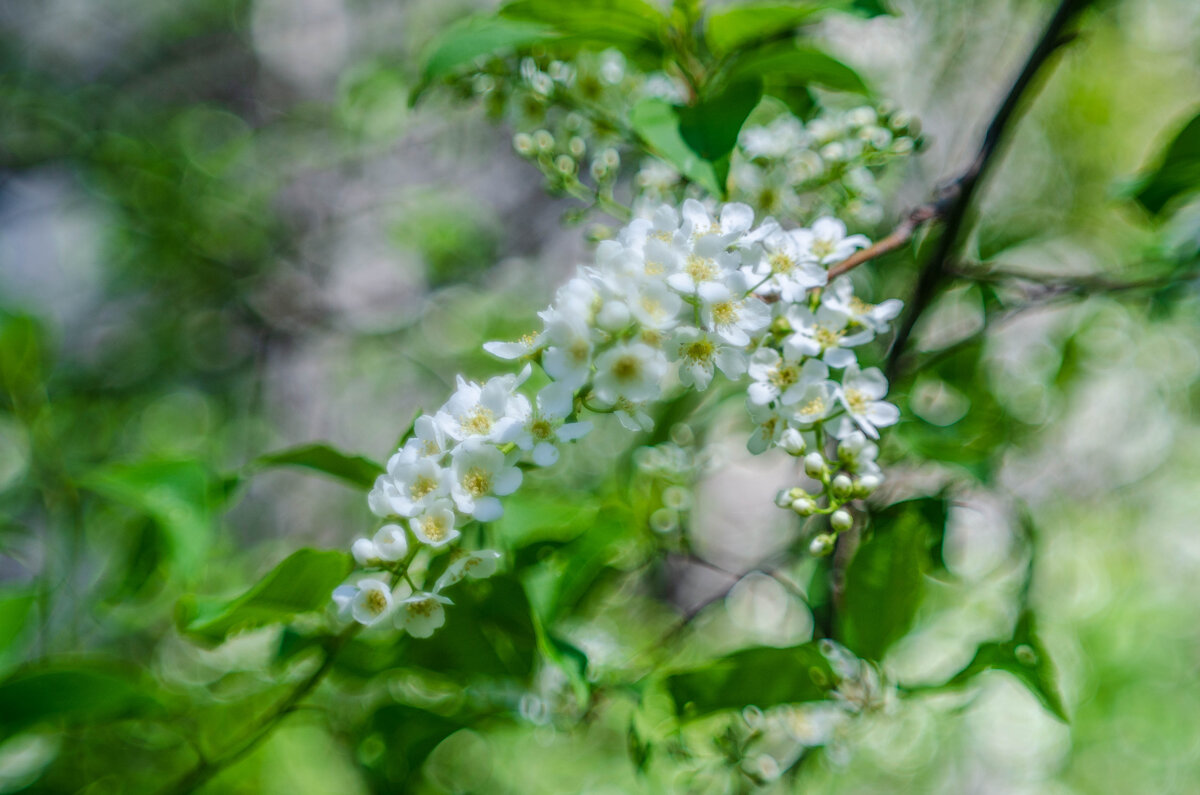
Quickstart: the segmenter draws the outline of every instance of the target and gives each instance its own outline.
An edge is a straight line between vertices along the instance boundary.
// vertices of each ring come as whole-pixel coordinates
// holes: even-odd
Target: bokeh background
[[[587,226],[560,223],[572,200],[547,197],[539,174],[512,151],[511,130],[490,123],[479,106],[434,93],[413,109],[407,102],[428,39],[479,4],[444,0],[9,0],[0,5],[0,305],[26,396],[0,413],[0,586],[14,594],[51,572],[53,614],[0,649],[0,671],[43,653],[108,652],[199,683],[257,666],[256,647],[198,656],[167,629],[182,586],[171,579],[161,538],[143,510],[78,498],[72,482],[129,466],[176,473],[149,512],[158,520],[205,528],[188,561],[205,593],[242,586],[299,545],[342,548],[371,520],[361,496],[334,483],[281,470],[258,475],[228,511],[216,516],[173,502],[171,488],[211,491],[260,453],[316,439],[384,460],[417,408],[439,405],[460,371],[480,377],[501,371],[478,344],[521,334],[588,249]],[[970,700],[914,699],[856,724],[834,752],[805,769],[806,792],[1189,793],[1200,787],[1200,390],[1200,332],[1194,283],[1161,302],[1142,293],[1087,296],[1015,315],[988,330],[975,392],[932,371],[909,384],[912,410],[952,428],[984,391],[1009,424],[994,483],[1028,502],[1040,531],[1033,596],[1072,719],[1064,725],[1003,674],[989,675]],[[1163,250],[1198,238],[1196,222],[1157,223],[1124,197],[1123,188],[1200,103],[1200,6],[1190,0],[1131,0],[1098,4],[1058,61],[987,183],[968,249],[976,259],[1034,273],[1138,278]],[[1052,4],[1027,0],[895,0],[898,16],[823,22],[821,35],[889,100],[920,118],[929,145],[892,184],[889,222],[962,170]],[[429,757],[421,791],[625,792],[639,789],[619,730],[570,731],[533,716],[501,730],[453,735]],[[947,556],[969,587],[894,654],[893,665],[918,679],[1001,625],[1011,578],[996,577],[1013,539],[988,510],[991,491],[953,513]],[[779,531],[770,495],[788,477],[784,463],[746,460],[738,428],[709,439],[719,465],[706,476],[694,532],[710,558],[737,572],[751,567]],[[368,792],[359,751],[334,743],[320,725],[296,722],[239,765],[213,792]],[[75,750],[53,735],[24,733],[0,743],[0,792],[20,791]],[[984,309],[977,285],[949,289],[918,331],[918,346],[931,350],[977,331]],[[676,604],[698,604],[729,585],[718,572],[683,569],[673,574]],[[599,443],[570,458],[572,484],[603,483],[616,452]],[[907,296],[914,270],[899,257],[876,264],[877,295]],[[768,609],[765,631],[803,636],[806,620],[801,603]],[[122,792],[128,782],[100,778],[87,792]],[[598,616],[596,632],[617,632],[617,618]],[[751,538],[730,535],[744,525],[765,528]],[[898,477],[936,477],[926,466]],[[656,617],[638,631],[653,639]]]

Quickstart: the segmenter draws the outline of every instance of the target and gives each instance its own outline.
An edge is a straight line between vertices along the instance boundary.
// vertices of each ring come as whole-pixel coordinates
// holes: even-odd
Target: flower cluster
[[[558,461],[559,447],[588,433],[593,423],[579,420],[584,413],[612,414],[630,431],[650,430],[652,404],[671,391],[708,389],[717,377],[744,385],[753,430],[747,447],[755,454],[777,446],[804,459],[810,474],[822,481],[830,505],[808,511],[830,513],[836,529],[843,503],[870,490],[879,479],[871,439],[898,419],[898,409],[883,400],[888,386],[878,368],[860,369],[853,349],[884,333],[901,307],[897,300],[871,306],[857,298],[847,277],[828,282],[827,268],[869,242],[832,218],[819,219],[811,228],[785,229],[770,218],[755,226],[753,209],[743,204],[726,204],[713,214],[699,202],[688,199],[679,210],[666,204],[627,225],[615,238],[598,244],[594,261],[559,289],[552,304],[540,313],[542,328],[515,342],[486,342],[484,349],[499,358],[523,363],[522,370],[478,383],[459,378],[456,391],[438,411],[417,417],[411,436],[390,461],[369,495],[370,510],[389,522],[373,539],[360,539],[353,548],[359,563],[407,575],[407,564],[421,547],[437,552],[458,540],[465,525],[496,520],[504,513],[501,499],[521,486],[523,467],[547,467]],[[342,596],[353,618],[371,624],[405,603],[397,624],[416,635],[441,622],[444,584],[400,598],[381,580],[366,580]],[[526,387],[535,363],[549,379],[537,391]],[[826,440],[836,440],[835,467],[825,459]],[[418,545],[410,548],[404,526]]]

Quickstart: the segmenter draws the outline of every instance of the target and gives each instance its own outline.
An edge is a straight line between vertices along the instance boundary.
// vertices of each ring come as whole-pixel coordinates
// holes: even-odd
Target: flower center
[[[421,527],[424,534],[431,542],[439,542],[445,538],[447,534],[447,522],[444,515],[427,515],[421,519]],[[474,496],[482,496],[479,494],[474,494]]]
[[[411,602],[406,605],[406,611],[410,617],[415,617],[428,618],[434,613],[435,602],[430,599],[426,599],[415,602]]]
[[[533,348],[536,341],[536,333],[530,332],[522,336],[519,340],[521,344],[529,348]]]
[[[640,301],[641,308],[652,318],[661,318],[665,313],[662,304],[658,300],[648,297],[642,297]]]
[[[490,491],[491,487],[491,477],[490,473],[479,467],[471,467],[464,475],[462,479],[463,488],[473,497],[482,497]]]
[[[846,402],[852,413],[857,414],[863,414],[866,410],[868,401],[866,396],[860,390],[851,388],[845,390]]]
[[[373,589],[366,592],[365,601],[365,605],[369,612],[375,615],[380,615],[387,609],[388,605],[386,597],[383,591]]]
[[[689,343],[685,343],[680,346],[680,356],[694,363],[707,363],[712,357],[715,351],[713,343],[706,339],[702,339]]]
[[[799,376],[798,370],[792,366],[782,366],[770,372],[769,379],[770,383],[782,391],[796,382]]]
[[[874,304],[867,303],[856,296],[852,296],[850,300],[849,305],[852,312],[856,315],[864,315],[869,313],[875,308]]]
[[[472,433],[482,435],[487,434],[491,430],[495,417],[494,413],[488,408],[481,406],[477,406],[461,421],[461,425],[466,429]]]
[[[694,282],[700,282],[714,279],[717,274],[717,268],[711,259],[707,258],[702,258],[694,254],[689,256],[684,269],[688,276],[690,276]]]
[[[823,259],[833,254],[835,250],[835,245],[834,241],[830,239],[818,238],[812,243],[812,253],[820,259]]]
[[[438,485],[435,479],[425,475],[419,475],[410,487],[410,494],[414,500],[422,498],[436,489]]]
[[[567,351],[573,361],[579,364],[584,363],[589,359],[590,347],[586,341],[580,338],[576,338],[570,345]]]
[[[836,347],[839,343],[842,335],[842,331],[837,331],[821,326],[817,326],[813,333],[814,339],[825,349]]]
[[[649,260],[645,262],[644,271],[647,275],[658,275],[663,273],[665,269],[664,265],[662,263],[655,261]]]
[[[732,302],[727,301],[714,304],[712,307],[712,313],[714,321],[719,325],[730,325],[736,322],[740,314],[738,306]]]
[[[776,252],[769,257],[769,263],[773,274],[788,274],[794,269],[796,264],[791,257],[781,252]]]
[[[651,237],[660,241],[668,243],[672,241],[674,236],[672,232],[664,230],[659,230],[652,233]]]
[[[819,396],[814,398],[802,407],[801,413],[807,416],[815,415],[823,413],[826,408],[826,403],[822,397]]]
[[[544,419],[537,419],[532,422],[530,426],[530,433],[536,439],[543,441],[550,440],[553,436],[553,428],[550,422]]]
[[[632,380],[638,376],[641,370],[639,358],[632,354],[627,354],[618,358],[613,364],[611,372],[619,381],[628,381]]]

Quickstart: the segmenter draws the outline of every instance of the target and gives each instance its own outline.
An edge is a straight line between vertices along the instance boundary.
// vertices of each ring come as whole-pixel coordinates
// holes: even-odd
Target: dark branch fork
[[[977,188],[993,163],[1000,144],[1023,99],[1044,64],[1057,49],[1074,38],[1074,33],[1068,30],[1075,17],[1090,4],[1092,0],[1062,0],[989,125],[979,150],[967,170],[941,190],[935,200],[910,212],[892,232],[871,246],[830,267],[829,277],[839,276],[862,264],[904,246],[921,225],[934,220],[944,221],[945,227],[935,250],[921,271],[889,352],[887,374],[890,379],[895,377],[899,361],[918,319],[927,308],[945,279],[950,276],[949,265]]]

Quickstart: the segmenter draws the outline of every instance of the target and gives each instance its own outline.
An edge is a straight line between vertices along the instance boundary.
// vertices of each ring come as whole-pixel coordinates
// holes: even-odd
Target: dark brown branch
[[[934,205],[936,216],[945,220],[945,228],[935,251],[922,269],[889,353],[886,372],[889,378],[895,378],[899,361],[919,317],[928,307],[947,275],[946,268],[953,255],[975,192],[991,166],[1009,125],[1042,67],[1057,49],[1074,38],[1068,27],[1079,13],[1089,5],[1092,0],[1062,0],[989,125],[978,153],[967,170],[943,192],[942,198]]]

